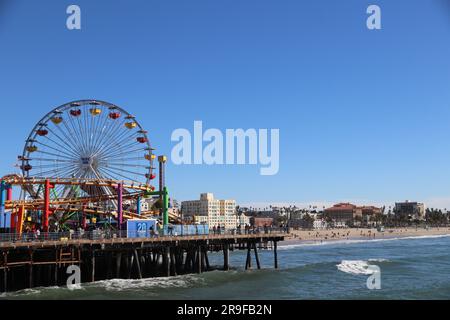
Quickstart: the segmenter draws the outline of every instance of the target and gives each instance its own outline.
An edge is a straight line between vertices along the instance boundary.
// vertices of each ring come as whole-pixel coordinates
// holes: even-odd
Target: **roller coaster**
[[[81,228],[85,230],[101,225],[113,229],[121,230],[128,219],[160,218],[165,226],[171,220],[178,223],[178,215],[169,215],[168,204],[168,193],[164,179],[166,157],[159,155],[159,190],[155,191],[155,187],[151,184],[156,177],[154,163],[156,159],[147,133],[138,122],[135,117],[118,106],[99,100],[79,100],[62,105],[47,113],[34,127],[26,140],[22,155],[18,157],[18,167],[20,172],[4,176],[0,181],[0,215],[4,216],[4,223],[8,212],[10,232],[17,233],[38,229],[44,232],[67,230]],[[142,210],[142,201],[148,202],[147,210]]]

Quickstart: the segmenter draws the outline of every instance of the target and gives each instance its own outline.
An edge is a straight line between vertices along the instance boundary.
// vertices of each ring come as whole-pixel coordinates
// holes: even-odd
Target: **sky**
[[[181,200],[198,199],[200,192],[213,192],[217,198],[234,199],[241,205],[295,204],[329,204],[346,200],[360,204],[390,204],[405,199],[424,202],[430,207],[450,208],[450,3],[446,0],[387,1],[383,0],[317,0],[311,1],[289,0],[119,0],[115,1],[97,0],[46,1],[0,0],[0,123],[2,130],[0,145],[0,175],[11,173],[30,131],[41,117],[57,106],[78,99],[99,99],[118,105],[134,115],[147,131],[157,154],[170,155],[175,143],[171,141],[171,133],[180,127],[193,131],[194,120],[201,120],[204,128],[280,129],[280,167],[277,175],[261,176],[257,165],[175,165],[168,160],[166,182],[172,197]],[[382,30],[370,30],[366,27],[367,7],[374,3],[381,8]],[[81,9],[81,30],[68,30],[66,7],[76,3]]]

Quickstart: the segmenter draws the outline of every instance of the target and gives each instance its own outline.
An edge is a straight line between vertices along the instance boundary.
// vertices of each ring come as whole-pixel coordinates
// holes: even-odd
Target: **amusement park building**
[[[200,200],[182,201],[182,213],[184,217],[192,216],[195,223],[207,223],[210,227],[219,226],[226,229],[233,229],[237,227],[236,200],[220,200],[214,199],[213,193],[204,193],[200,195]]]

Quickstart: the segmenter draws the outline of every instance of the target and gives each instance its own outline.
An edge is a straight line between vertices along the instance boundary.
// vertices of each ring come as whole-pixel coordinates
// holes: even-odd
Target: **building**
[[[353,223],[353,220],[357,213],[356,212],[356,206],[352,204],[348,203],[339,203],[330,208],[326,208],[324,211],[324,215],[335,223],[348,225]]]
[[[239,214],[237,217],[237,226],[239,226],[243,227],[247,225],[248,227],[250,224],[250,219],[247,215],[243,214]]]
[[[155,203],[156,202],[157,202],[159,198],[156,198],[150,197],[148,198],[143,198],[140,200],[141,212],[146,212],[150,211]]]
[[[238,221],[236,210],[236,204],[235,200],[220,200],[214,199],[213,193],[202,193],[199,200],[183,201],[181,206],[183,216],[186,217],[193,216],[194,223],[207,223],[210,227],[219,226],[226,229],[234,229],[237,227]]]
[[[375,215],[382,215],[382,209],[374,206],[357,206],[353,204],[349,203],[339,203],[330,208],[324,209],[324,216],[332,220],[335,226],[346,226],[356,224],[360,224],[362,221],[367,222]]]
[[[265,227],[263,226],[271,227],[273,224],[273,218],[263,217],[251,217],[250,220],[250,225],[256,227]]]
[[[313,229],[321,230],[322,229],[326,229],[328,226],[327,222],[325,220],[321,219],[315,219],[313,223]]]
[[[405,219],[406,218],[412,220],[425,220],[425,213],[426,209],[424,204],[423,203],[404,201],[406,202],[400,202],[395,204],[394,213],[396,217]]]

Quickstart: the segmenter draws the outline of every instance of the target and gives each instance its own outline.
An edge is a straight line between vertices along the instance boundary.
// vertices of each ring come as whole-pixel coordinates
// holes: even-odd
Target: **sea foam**
[[[344,260],[339,264],[337,266],[338,270],[347,273],[357,275],[369,275],[373,273],[373,271],[369,269],[370,264],[366,261],[360,260]]]

